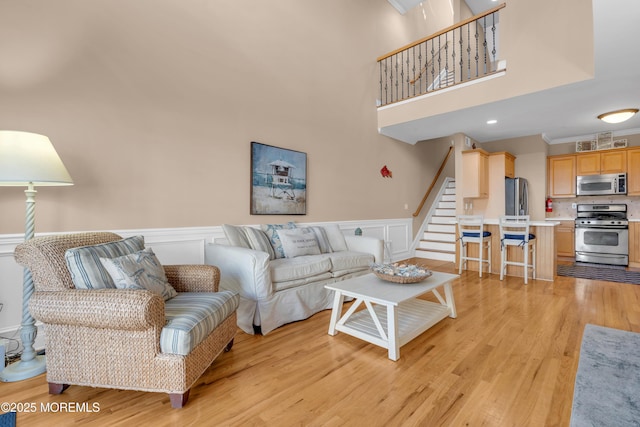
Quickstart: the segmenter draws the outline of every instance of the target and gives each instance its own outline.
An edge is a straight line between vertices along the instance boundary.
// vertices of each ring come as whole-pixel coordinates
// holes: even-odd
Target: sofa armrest
[[[372,237],[360,236],[345,235],[345,241],[346,241],[348,250],[352,251],[368,253],[372,254],[376,263],[380,263],[384,262],[384,241],[380,239]]]
[[[216,266],[210,265],[164,265],[165,273],[170,284],[174,287],[177,292],[217,292],[220,279],[220,271]]]
[[[144,330],[154,327],[161,329],[165,324],[164,307],[164,300],[160,296],[145,290],[126,290],[114,289],[82,290],[73,289],[62,291],[45,291],[35,292],[31,297],[29,303],[29,309],[35,319],[46,324],[61,324],[97,328],[127,330]]]
[[[205,253],[205,263],[211,265],[217,266],[225,280],[230,279],[237,283],[238,287],[237,291],[245,298],[256,301],[260,299],[264,299],[272,295],[273,290],[269,266],[269,255],[265,252],[240,247],[218,244],[208,244]]]

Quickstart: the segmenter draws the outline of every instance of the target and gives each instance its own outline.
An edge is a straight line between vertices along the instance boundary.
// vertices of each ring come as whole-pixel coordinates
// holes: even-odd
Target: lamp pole
[[[25,241],[32,239],[35,233],[35,199],[36,193],[35,186],[58,186],[73,185],[72,179],[47,136],[28,132],[0,130],[0,186],[28,186],[25,191],[26,201]],[[46,356],[37,355],[34,345],[37,334],[37,327],[28,307],[30,299],[35,291],[35,287],[30,269],[25,268],[23,275],[23,285],[22,314],[20,337],[23,349],[20,360],[8,366],[0,372],[0,381],[9,382],[24,380],[46,372]]]
[[[32,316],[28,308],[29,301],[34,291],[34,286],[31,273],[29,269],[25,267],[23,275],[23,282],[22,319],[20,335],[23,347],[23,350],[20,361],[7,366],[0,374],[0,380],[4,382],[9,382],[18,381],[36,376],[46,371],[46,360],[45,356],[38,356],[35,351],[34,345],[37,334],[37,328],[35,325],[35,320]],[[30,182],[26,191],[26,212],[25,241],[29,240],[34,237],[35,231],[35,196],[37,192],[34,187],[33,183]]]

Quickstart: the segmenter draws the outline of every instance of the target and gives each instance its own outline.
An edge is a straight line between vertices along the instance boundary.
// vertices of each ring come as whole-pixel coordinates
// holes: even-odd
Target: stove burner
[[[576,227],[605,227],[609,226],[615,228],[628,227],[628,222],[626,214],[627,210],[627,204],[595,205],[579,204],[577,211],[577,217],[575,221]]]

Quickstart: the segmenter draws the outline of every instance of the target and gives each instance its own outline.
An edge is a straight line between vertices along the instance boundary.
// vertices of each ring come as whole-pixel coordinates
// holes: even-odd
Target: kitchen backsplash
[[[553,212],[546,212],[546,218],[555,218],[570,219],[575,218],[577,209],[571,205],[584,204],[627,204],[628,218],[631,219],[640,220],[640,197],[636,196],[582,196],[580,197],[564,199],[553,199]]]

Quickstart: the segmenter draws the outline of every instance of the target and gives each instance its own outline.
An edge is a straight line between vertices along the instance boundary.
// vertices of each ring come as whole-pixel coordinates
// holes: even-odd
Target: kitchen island
[[[531,227],[529,232],[536,236],[535,242],[536,248],[536,280],[542,280],[553,281],[557,274],[557,261],[556,230],[560,222],[547,220],[545,221],[530,221]],[[500,275],[501,247],[499,225],[499,220],[496,218],[484,218],[484,230],[492,233],[491,240],[491,273]],[[521,247],[515,247],[511,246],[507,248],[509,260],[523,261],[523,251]],[[524,277],[523,271],[523,267],[508,265],[506,274],[509,276]],[[469,244],[467,249],[470,256],[478,257],[478,244]],[[467,266],[468,270],[478,271],[478,262],[468,261]],[[456,267],[459,267],[459,243],[456,241]]]

